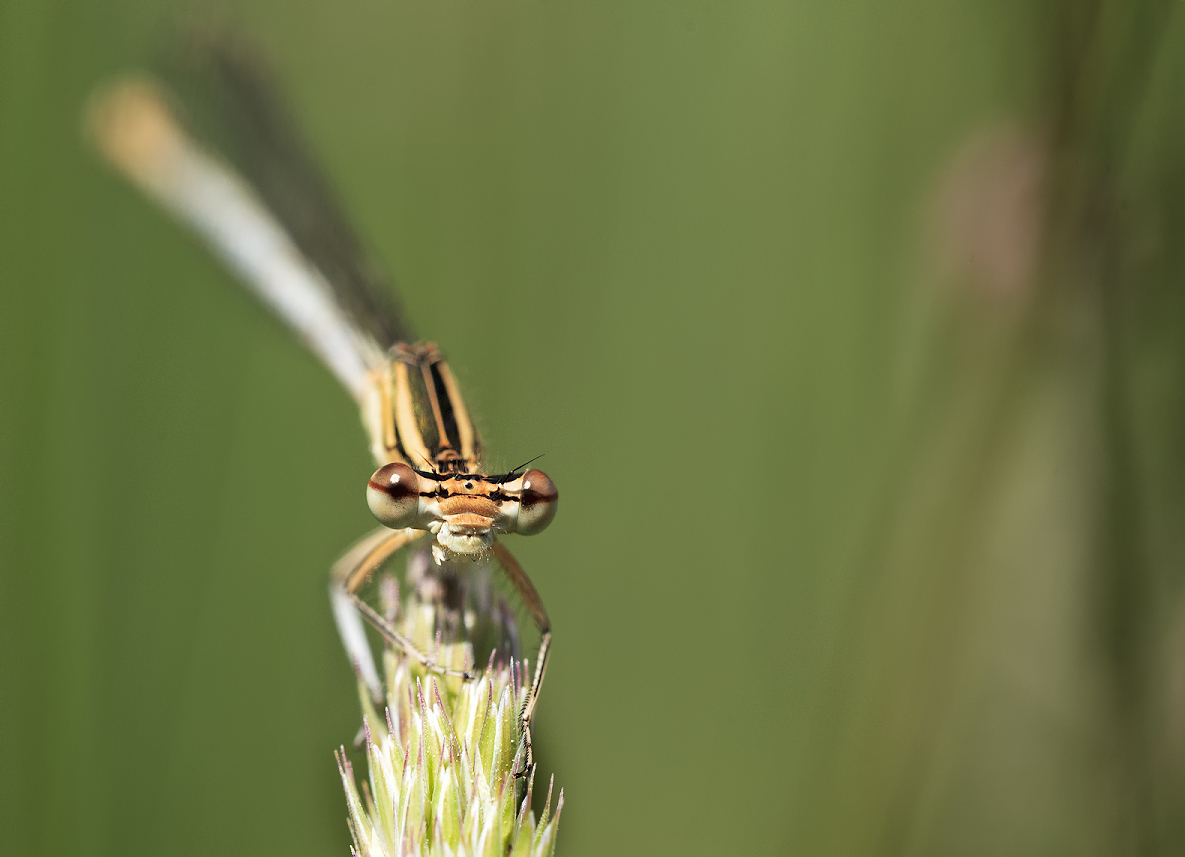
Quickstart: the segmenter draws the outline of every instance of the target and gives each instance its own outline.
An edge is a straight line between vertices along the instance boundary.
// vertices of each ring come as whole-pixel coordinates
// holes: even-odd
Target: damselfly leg
[[[420,531],[379,529],[360,540],[332,567],[330,587],[334,613],[349,655],[377,702],[383,698],[383,689],[360,618],[372,625],[387,643],[432,674],[469,680],[478,677],[473,662],[483,659],[512,665],[523,683],[529,670],[530,680],[519,716],[521,730],[518,777],[527,776],[535,765],[531,722],[546,670],[551,638],[550,622],[536,590],[514,556],[498,541],[486,555],[438,560]],[[394,583],[396,607],[384,610],[367,602],[362,594],[377,575],[384,575]],[[442,646],[464,645],[463,670],[441,663]],[[529,641],[524,623],[529,621],[538,635],[537,641]]]

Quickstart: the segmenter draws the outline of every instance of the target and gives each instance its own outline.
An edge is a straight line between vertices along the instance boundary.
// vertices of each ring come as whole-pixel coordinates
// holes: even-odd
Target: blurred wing
[[[262,61],[246,45],[219,28],[195,26],[185,31],[167,66],[166,78],[193,116],[187,118],[253,188],[305,256],[325,277],[351,319],[385,349],[397,343],[415,340],[395,298],[393,287],[365,253],[313,159],[308,156],[293,120],[281,102]]]
[[[146,80],[127,80],[100,94],[91,105],[90,128],[103,154],[146,192],[195,230],[273,311],[285,320],[359,401],[368,385],[368,372],[381,366],[388,346],[412,338],[389,286],[377,276],[351,231],[345,225],[338,206],[300,144],[285,110],[271,96],[266,77],[249,53],[224,35],[191,29],[174,55],[169,80],[186,105],[182,124],[164,90]]]

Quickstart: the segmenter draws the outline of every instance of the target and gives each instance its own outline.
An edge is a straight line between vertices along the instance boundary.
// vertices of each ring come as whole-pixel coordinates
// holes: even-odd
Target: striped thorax
[[[449,366],[433,343],[398,344],[391,349],[385,367],[371,374],[372,386],[364,406],[364,418],[371,440],[371,448],[380,467],[368,481],[367,502],[374,516],[388,528],[425,530],[435,536],[434,553],[440,562],[450,555],[477,556],[488,551],[497,533],[533,534],[542,531],[555,515],[559,495],[552,480],[537,469],[494,475],[480,473],[481,443]]]

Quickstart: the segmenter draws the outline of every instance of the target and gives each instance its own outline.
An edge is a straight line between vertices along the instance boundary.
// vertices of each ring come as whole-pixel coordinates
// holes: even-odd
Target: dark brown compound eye
[[[515,529],[518,534],[531,535],[539,532],[547,527],[555,516],[558,506],[558,492],[553,481],[540,470],[532,469],[523,474],[518,516]]]
[[[402,529],[413,526],[419,515],[420,493],[419,478],[410,466],[400,463],[391,463],[379,468],[370,479],[367,488],[367,501],[372,514],[384,525],[393,529]]]

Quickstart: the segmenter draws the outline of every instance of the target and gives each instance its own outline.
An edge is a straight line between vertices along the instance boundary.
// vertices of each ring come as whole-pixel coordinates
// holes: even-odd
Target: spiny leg
[[[540,597],[522,567],[508,550],[499,542],[495,542],[492,549],[495,556],[515,588],[542,636],[530,687],[520,715],[520,719],[525,756],[524,766],[515,773],[515,779],[528,776],[534,770],[534,761],[531,722],[547,666],[551,637],[550,623]]]
[[[425,534],[420,531],[379,528],[356,543],[333,565],[330,576],[330,593],[335,619],[348,655],[359,670],[376,700],[382,697],[382,685],[359,616],[365,618],[387,640],[430,671],[441,675],[471,679],[473,673],[437,666],[435,657],[422,653],[414,642],[391,626],[386,619],[360,598],[358,592],[378,567],[398,550]]]
[[[528,776],[533,772],[535,765],[534,761],[531,722],[535,705],[537,701],[547,661],[551,636],[550,630],[541,630],[542,637],[539,652],[537,658],[537,666],[533,676],[527,699],[520,714],[523,742],[525,749],[525,762],[523,768],[515,773],[515,779]]]

